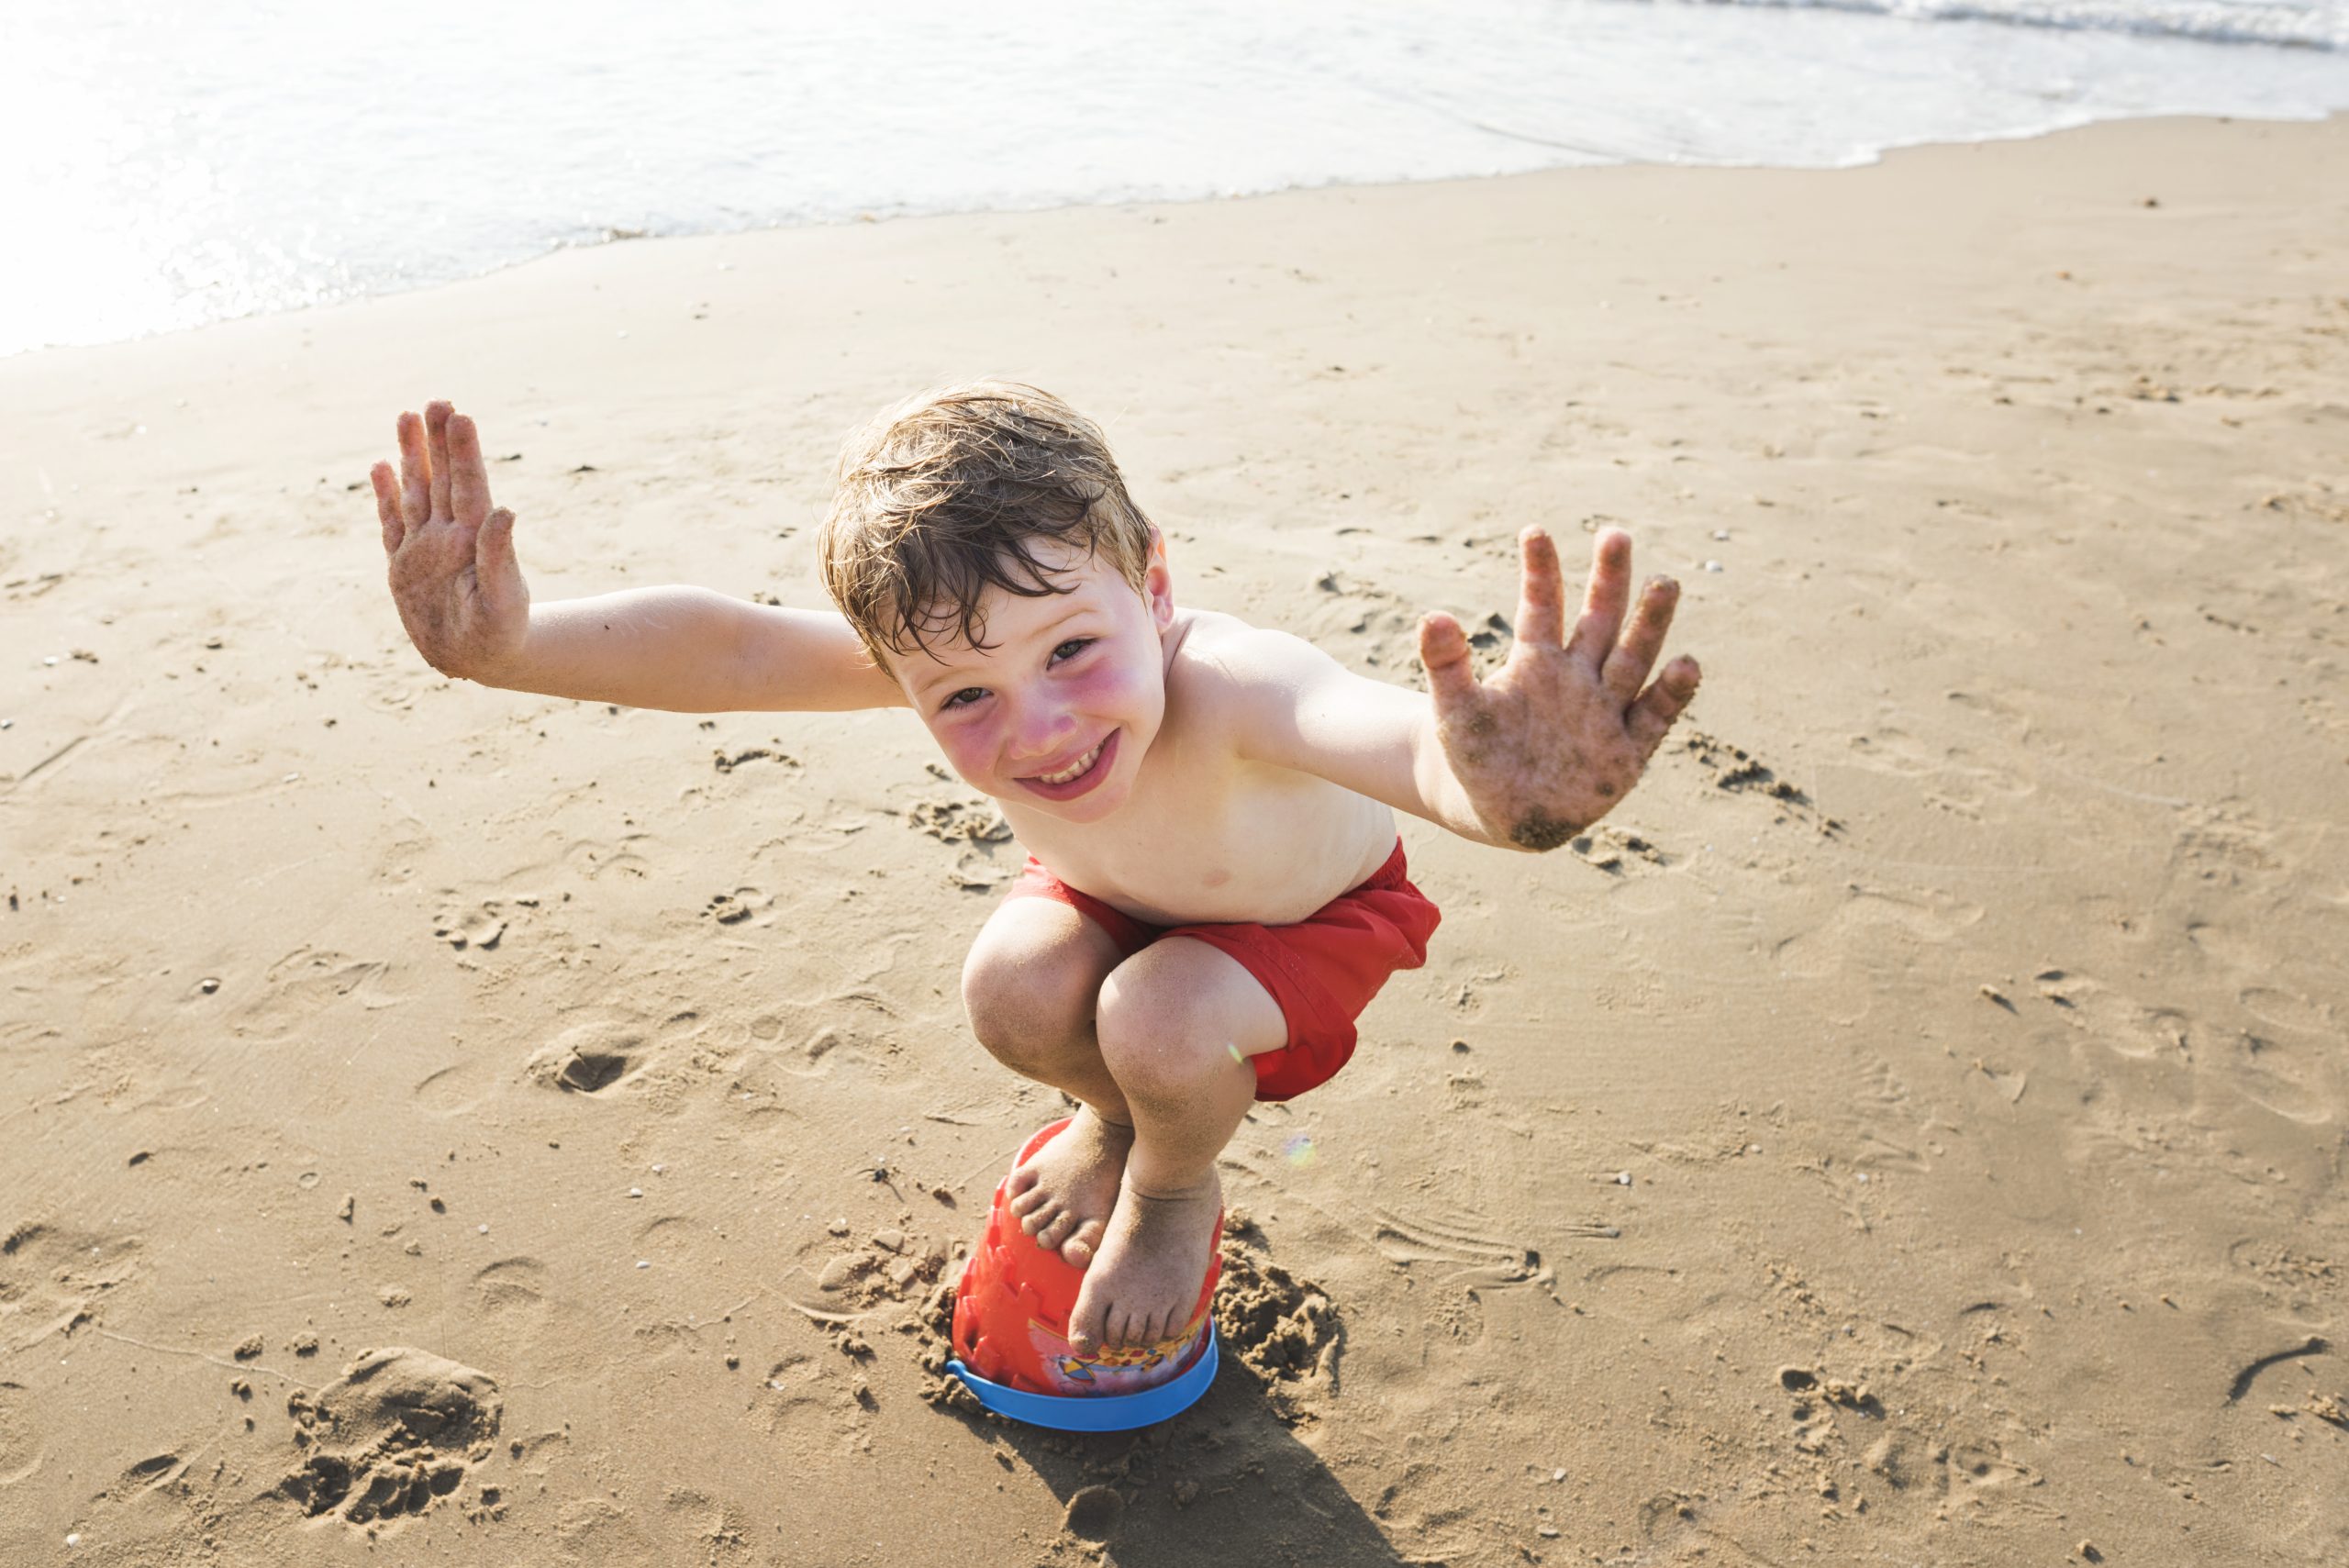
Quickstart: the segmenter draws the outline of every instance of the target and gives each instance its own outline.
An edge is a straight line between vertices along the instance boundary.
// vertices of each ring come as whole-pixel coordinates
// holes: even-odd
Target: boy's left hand
[[[1652,579],[1631,606],[1631,537],[1611,528],[1598,535],[1584,607],[1570,639],[1565,635],[1562,576],[1556,548],[1545,530],[1534,526],[1521,533],[1522,584],[1514,643],[1506,663],[1485,682],[1475,677],[1467,637],[1453,616],[1426,615],[1419,626],[1419,651],[1429,676],[1443,756],[1474,813],[1493,840],[1536,851],[1554,849],[1584,832],[1627,795],[1700,682],[1698,664],[1684,654],[1648,682],[1677,606],[1678,584],[1668,578]]]

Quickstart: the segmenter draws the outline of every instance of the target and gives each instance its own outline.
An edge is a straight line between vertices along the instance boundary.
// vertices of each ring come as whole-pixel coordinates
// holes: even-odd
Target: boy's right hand
[[[390,463],[378,462],[371,472],[388,562],[389,585],[406,630],[428,662],[447,675],[490,682],[518,657],[529,632],[530,600],[512,544],[513,514],[493,506],[475,424],[444,401],[433,401],[422,417],[405,411],[396,423],[400,464],[396,480]]]

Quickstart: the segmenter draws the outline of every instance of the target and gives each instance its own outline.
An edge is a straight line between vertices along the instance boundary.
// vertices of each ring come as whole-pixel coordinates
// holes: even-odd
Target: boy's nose
[[[1054,706],[1036,705],[1017,711],[1012,733],[1011,754],[1016,762],[1046,761],[1066,747],[1074,736],[1077,726],[1073,715]]]

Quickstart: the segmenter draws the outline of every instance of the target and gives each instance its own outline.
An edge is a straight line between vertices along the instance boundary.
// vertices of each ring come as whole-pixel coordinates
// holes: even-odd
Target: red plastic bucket
[[[1078,1397],[1130,1395],[1169,1383],[1194,1366],[1209,1340],[1210,1306],[1220,1271],[1219,1256],[1213,1254],[1192,1316],[1180,1333],[1152,1347],[1110,1349],[1092,1358],[1076,1355],[1066,1337],[1084,1273],[1024,1233],[1008,1207],[1008,1173],[995,1189],[986,1230],[957,1284],[952,1332],[954,1352],[970,1371],[993,1383],[1030,1394]],[[1024,1145],[1012,1165],[1015,1170],[1070,1124],[1065,1118],[1039,1131]]]

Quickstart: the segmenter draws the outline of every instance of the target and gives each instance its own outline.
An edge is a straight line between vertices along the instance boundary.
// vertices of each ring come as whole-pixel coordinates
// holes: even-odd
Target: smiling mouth
[[[1060,785],[1071,783],[1091,769],[1098,760],[1107,738],[1064,769],[1055,773],[1035,775],[1038,782],[1050,785]]]
[[[1110,761],[1116,753],[1119,730],[1113,729],[1091,749],[1054,773],[1022,777],[1018,781],[1031,793],[1057,801],[1067,801],[1093,790],[1108,773]]]

